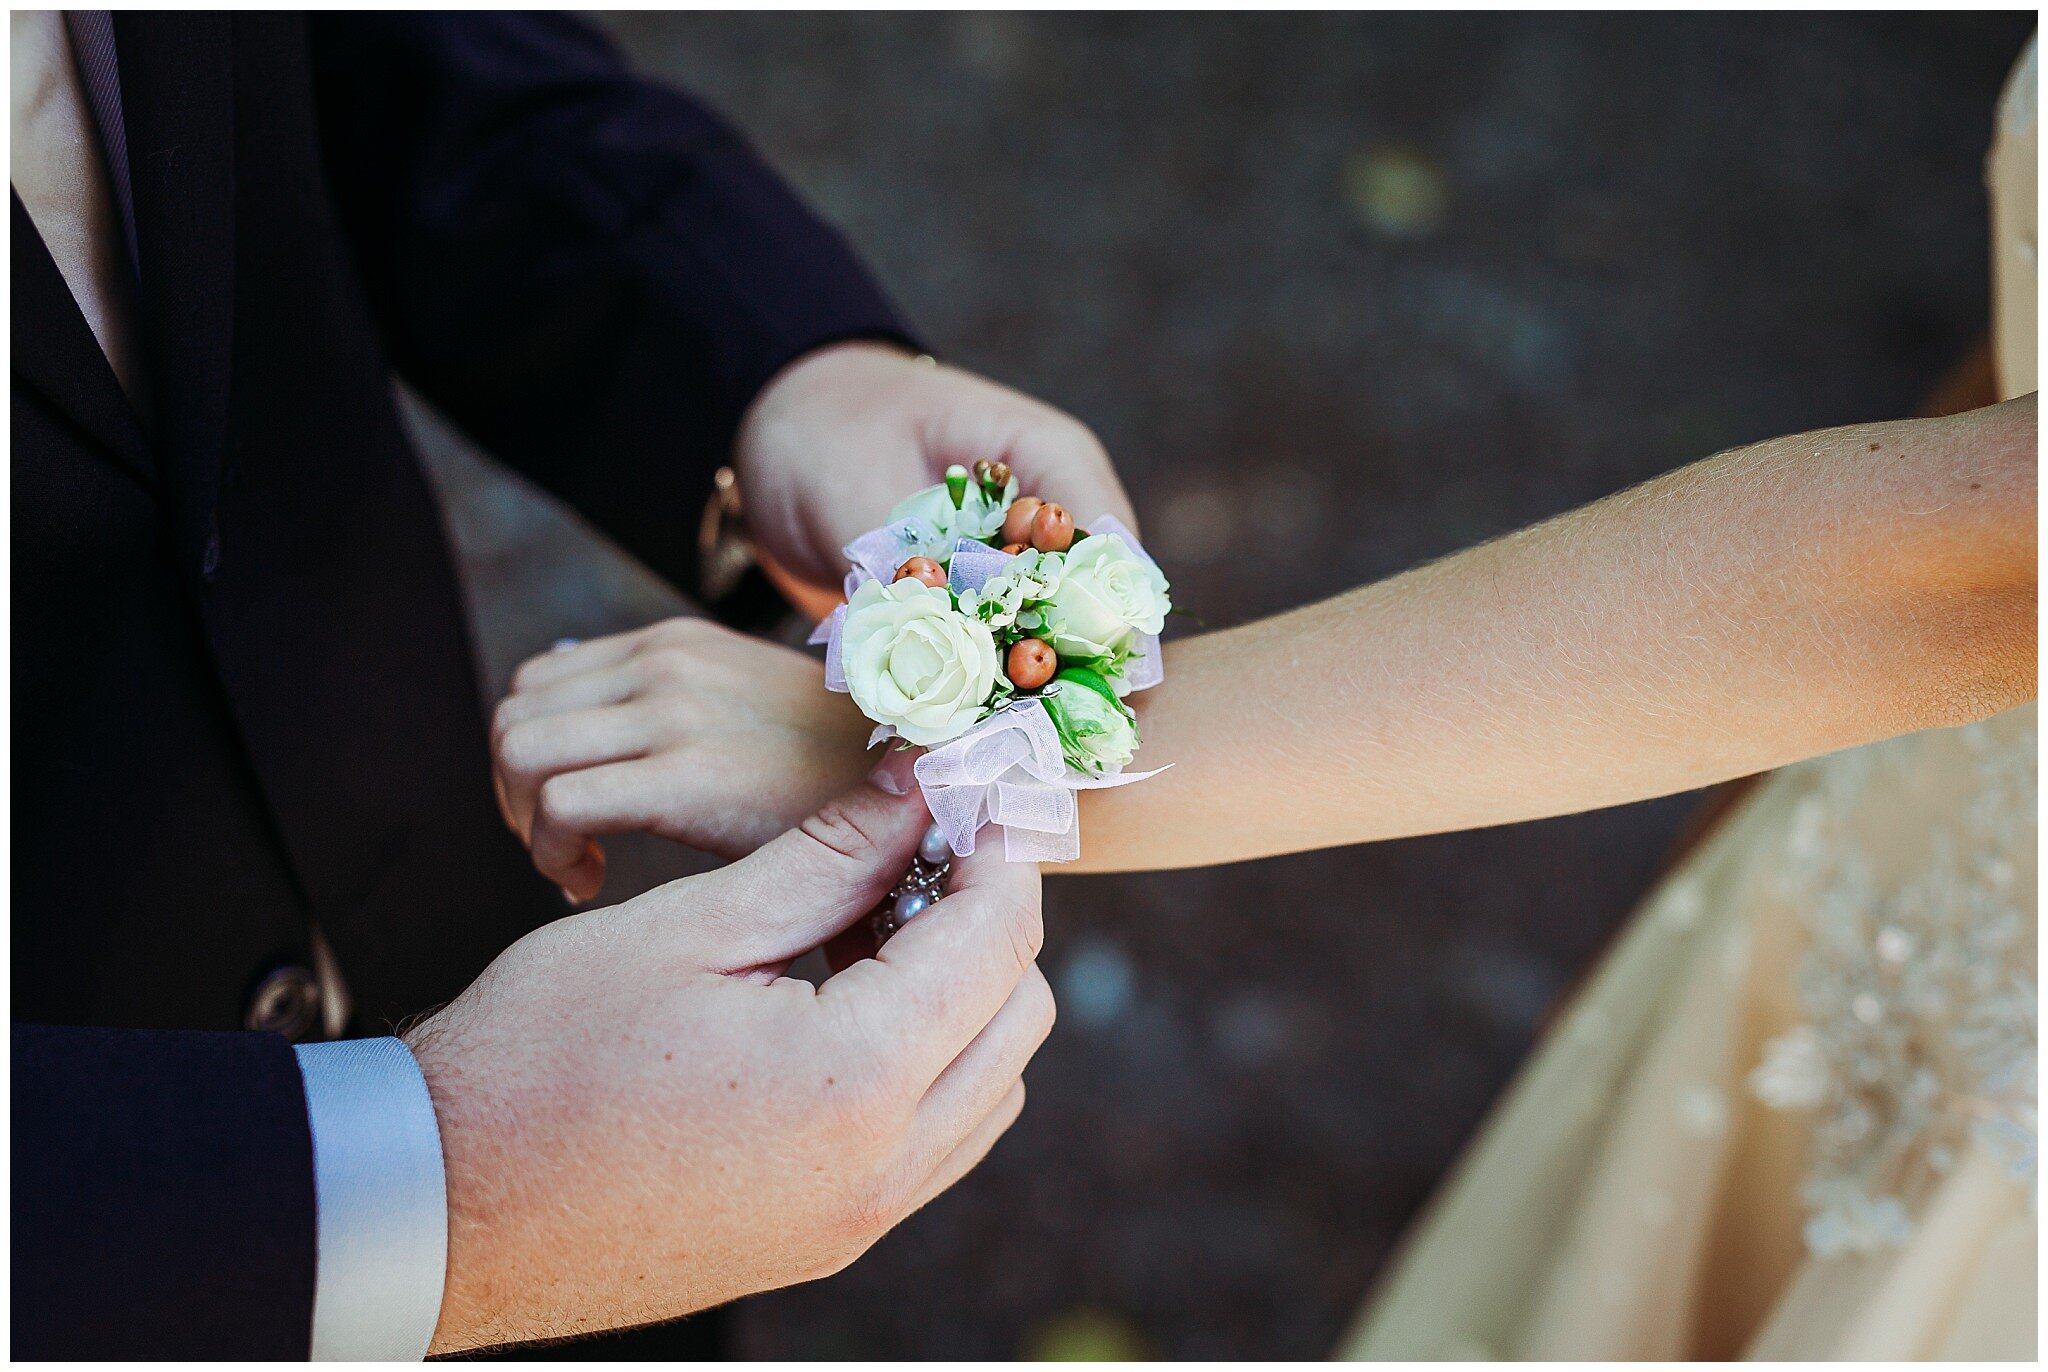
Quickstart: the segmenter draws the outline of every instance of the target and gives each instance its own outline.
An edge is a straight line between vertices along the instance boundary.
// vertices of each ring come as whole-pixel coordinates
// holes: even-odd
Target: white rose
[[[1061,578],[1045,615],[1045,628],[1061,658],[1093,658],[1110,656],[1131,646],[1137,634],[1159,634],[1171,605],[1166,578],[1153,565],[1137,556],[1120,536],[1099,533],[1082,540],[1066,553]]]
[[[879,723],[891,725],[909,742],[929,746],[948,741],[976,722],[993,689],[998,667],[994,639],[987,627],[956,612],[948,591],[907,578],[888,585],[870,580],[852,595],[842,629],[841,660],[849,691],[865,715]]]
[[[1135,719],[1101,676],[1083,669],[1069,669],[1059,673],[1053,685],[1041,697],[1061,742],[1063,755],[1070,764],[1092,776],[1114,773],[1130,762],[1140,744]]]

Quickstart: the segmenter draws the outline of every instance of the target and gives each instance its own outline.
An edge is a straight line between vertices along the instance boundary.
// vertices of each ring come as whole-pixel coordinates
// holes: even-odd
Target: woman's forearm
[[[1086,795],[1083,870],[1187,866],[1557,815],[1681,791],[1899,733],[1978,719],[2036,694],[2035,399],[2031,396],[1960,416],[1816,431],[1732,451],[1490,544],[1282,616],[1171,645],[1166,684],[1139,698],[1146,766],[1175,765],[1148,784]]]

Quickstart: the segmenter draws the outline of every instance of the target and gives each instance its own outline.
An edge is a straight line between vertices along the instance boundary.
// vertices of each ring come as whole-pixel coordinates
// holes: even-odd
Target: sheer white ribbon
[[[1027,696],[998,712],[958,738],[929,750],[913,767],[931,812],[958,857],[973,853],[977,831],[991,821],[1003,827],[1007,860],[1056,863],[1075,860],[1080,854],[1077,792],[1125,785],[1158,774],[1152,771],[1091,777],[1066,765],[1055,728],[1040,699]]]

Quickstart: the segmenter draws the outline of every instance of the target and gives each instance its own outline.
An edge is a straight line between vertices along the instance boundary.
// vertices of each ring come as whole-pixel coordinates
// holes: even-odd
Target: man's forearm
[[[573,505],[636,556],[688,591],[696,585],[696,519],[744,412],[775,374],[803,355],[840,340],[881,337],[910,345],[910,332],[841,234],[810,211],[725,120],[695,98],[634,73],[596,28],[561,13],[328,11],[307,18],[326,172],[394,369],[491,453]]]
[[[2032,396],[1950,419],[1858,426],[1778,439],[1721,455],[1517,534],[1287,615],[1172,646],[1166,684],[1140,700],[1147,765],[1177,764],[1148,785],[1089,794],[1083,868],[1105,870],[1192,865],[1543,817],[1669,794],[1914,729],[1971,721],[2035,695],[2035,402]]]

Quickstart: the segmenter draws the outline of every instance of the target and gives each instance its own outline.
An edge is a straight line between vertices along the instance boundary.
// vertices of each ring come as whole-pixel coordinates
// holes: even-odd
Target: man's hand
[[[875,760],[863,751],[872,726],[845,695],[826,690],[821,664],[801,652],[732,632],[706,620],[680,618],[535,657],[522,665],[492,721],[494,775],[505,820],[530,848],[536,866],[577,902],[596,897],[604,880],[605,856],[598,837],[645,830],[728,858],[748,854],[857,781]]]
[[[736,466],[750,531],[781,581],[836,598],[846,567],[840,548],[886,521],[891,508],[918,489],[940,481],[948,465],[1001,460],[1013,467],[1023,491],[1057,501],[1084,523],[1107,512],[1137,529],[1131,506],[1101,444],[1085,426],[1059,410],[967,372],[916,359],[881,343],[847,343],[819,349],[788,367],[765,387],[746,414],[736,441]]]
[[[1037,869],[1003,861],[998,844],[956,864],[953,890],[880,951],[817,987],[779,975],[790,960],[858,920],[902,873],[929,819],[920,800],[862,785],[745,860],[611,908],[567,917],[513,944],[451,1005],[406,1034],[436,1104],[446,1162],[449,1238],[446,1296],[432,1351],[440,1353],[659,1321],[842,1269],[895,1224],[969,1171],[1019,1114],[1022,1070],[1053,1024],[1052,994],[1034,962],[1042,937]]]

